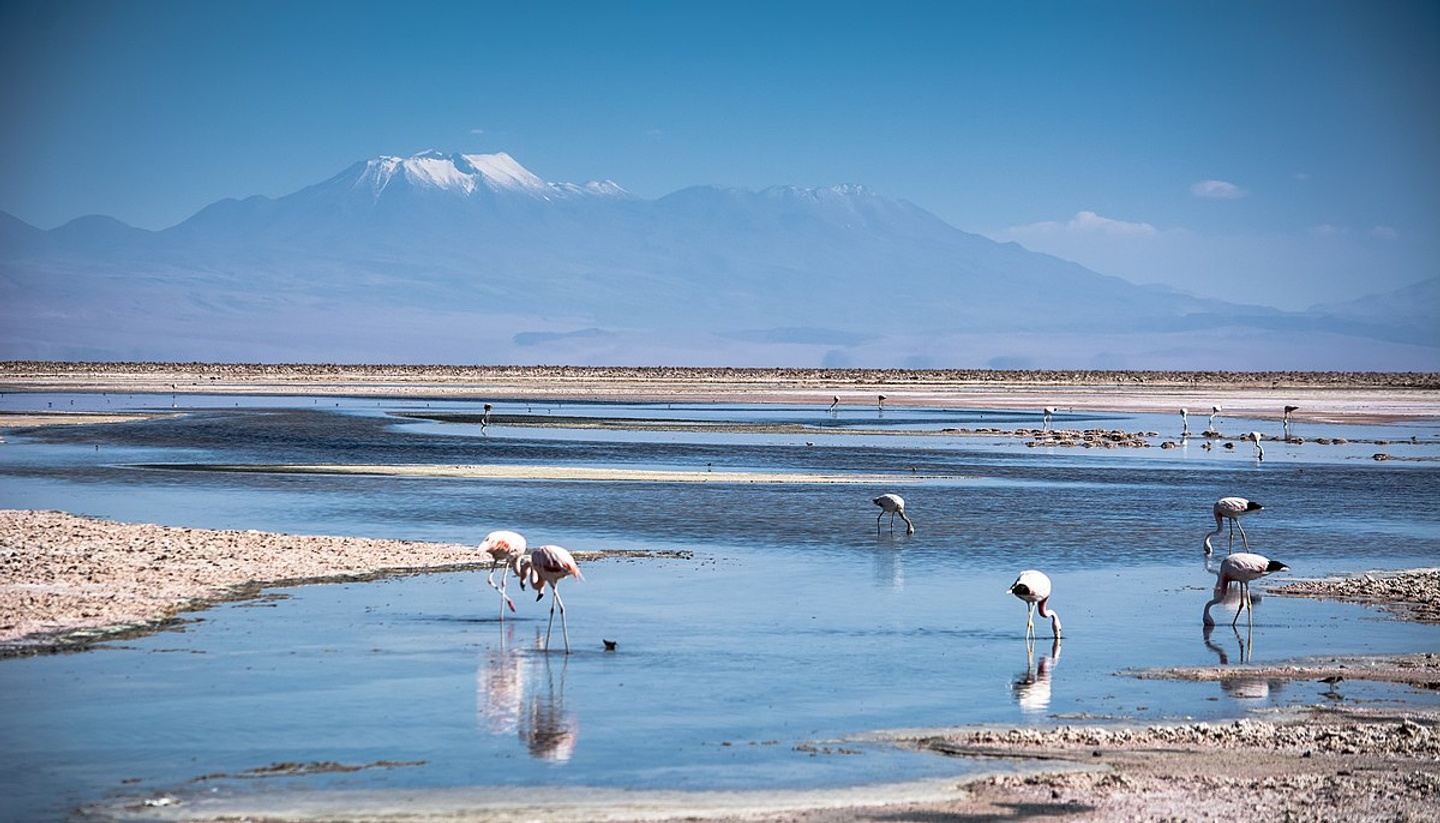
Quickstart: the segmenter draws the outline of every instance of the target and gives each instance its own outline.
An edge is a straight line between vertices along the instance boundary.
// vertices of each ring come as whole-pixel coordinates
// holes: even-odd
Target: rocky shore
[[[225,601],[256,596],[263,587],[364,580],[408,574],[487,569],[490,563],[471,546],[414,541],[282,534],[258,531],[214,530],[119,522],[52,511],[0,510],[0,656],[80,649],[103,640],[146,633],[171,625],[183,613]],[[578,559],[589,560],[617,552],[575,552]]]
[[[1269,589],[1270,593],[1281,596],[1320,598],[1378,606],[1404,619],[1430,623],[1440,623],[1440,568],[1429,568],[1398,571],[1378,571],[1340,578],[1299,580]]]

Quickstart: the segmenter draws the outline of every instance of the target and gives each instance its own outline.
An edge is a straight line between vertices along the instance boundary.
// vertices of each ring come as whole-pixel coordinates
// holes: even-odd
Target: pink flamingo
[[[527,544],[526,539],[517,532],[506,530],[499,530],[490,532],[478,548],[490,556],[492,563],[486,582],[499,593],[502,599],[499,613],[500,620],[504,620],[506,606],[515,612],[515,605],[507,595],[508,575],[513,567],[519,577],[518,560],[525,555]],[[493,576],[498,568],[501,574],[500,585],[496,585]]]
[[[1229,520],[1230,529],[1228,553],[1233,550],[1233,535],[1237,526],[1240,531],[1244,548],[1248,550],[1248,539],[1238,518],[1263,508],[1262,504],[1240,497],[1225,497],[1216,501],[1213,507],[1213,514],[1216,525],[1214,530],[1206,534],[1203,542],[1205,555],[1210,555],[1213,550],[1211,538],[1220,534],[1224,520]]]
[[[554,545],[546,545],[538,548],[517,563],[517,573],[528,577],[537,592],[536,600],[542,600],[547,583],[551,588],[552,601],[544,648],[548,651],[556,605],[560,610],[566,655],[570,653],[564,603],[558,593],[558,583],[568,576],[573,576],[578,580],[584,579],[578,566],[568,550]]]
[[[1047,611],[1047,605],[1052,589],[1051,580],[1043,573],[1034,569],[1022,571],[1007,591],[1027,603],[1027,640],[1034,637],[1033,618],[1038,606],[1038,612],[1041,617],[1051,619],[1053,637],[1057,639],[1061,638],[1061,623],[1057,613],[1052,610]]]
[[[1241,588],[1240,604],[1232,621],[1232,627],[1236,625],[1241,610],[1247,612],[1247,625],[1253,624],[1253,604],[1250,596],[1249,583],[1273,573],[1288,570],[1288,565],[1253,553],[1230,554],[1222,562],[1219,570],[1213,598],[1206,604],[1203,614],[1204,625],[1208,627],[1215,625],[1210,613],[1211,608],[1224,600],[1231,584],[1238,583]]]

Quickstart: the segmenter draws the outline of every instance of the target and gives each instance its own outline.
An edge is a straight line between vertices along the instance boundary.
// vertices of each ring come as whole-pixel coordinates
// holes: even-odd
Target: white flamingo
[[[1290,415],[1300,408],[1295,405],[1286,405],[1283,409],[1282,423],[1284,436],[1287,440],[1290,438]]]
[[[1182,437],[1187,436],[1190,434],[1188,426],[1188,408],[1181,407],[1180,414],[1182,418]]]
[[[1027,639],[1034,638],[1034,616],[1037,610],[1041,617],[1050,619],[1053,637],[1057,639],[1061,638],[1061,623],[1057,613],[1046,608],[1052,589],[1051,580],[1043,573],[1034,569],[1021,572],[1009,588],[1008,592],[1027,603],[1027,626],[1026,635]]]
[[[1256,456],[1258,461],[1263,461],[1264,457],[1264,451],[1261,442],[1262,437],[1261,433],[1252,431],[1245,437],[1254,443],[1256,450]]]
[[[877,397],[877,410],[883,413],[883,405],[887,397],[885,394],[878,394]]]
[[[570,653],[564,603],[558,593],[558,582],[571,575],[578,580],[584,579],[575,561],[569,551],[559,546],[547,545],[538,548],[517,563],[517,572],[534,586],[537,593],[536,600],[542,600],[547,583],[551,588],[551,605],[549,622],[546,633],[545,650],[548,651],[556,606],[560,609],[566,655]]]
[[[487,553],[491,559],[492,563],[486,582],[501,595],[500,618],[503,622],[507,604],[511,611],[515,610],[514,602],[507,595],[508,574],[513,569],[518,569],[517,563],[525,554],[527,547],[526,539],[517,532],[506,530],[499,530],[489,533],[479,547],[480,551]],[[499,586],[493,579],[497,568],[501,574]]]
[[[1247,625],[1253,624],[1253,604],[1250,596],[1249,583],[1273,573],[1288,570],[1288,565],[1254,553],[1240,553],[1230,555],[1221,562],[1213,597],[1206,605],[1203,614],[1204,625],[1208,627],[1215,625],[1210,613],[1211,608],[1224,600],[1232,584],[1239,584],[1241,590],[1239,606],[1232,622],[1232,627],[1236,625],[1241,611],[1247,612]]]
[[[1210,410],[1207,426],[1207,431],[1217,431],[1215,427],[1215,420],[1222,410],[1220,406],[1216,405]]]
[[[1042,428],[1046,431],[1050,430],[1053,416],[1057,411],[1055,407],[1047,407],[1049,406],[1043,408]]]
[[[907,524],[906,535],[915,534],[915,528],[905,512],[905,501],[899,494],[887,493],[873,499],[873,503],[881,508],[881,512],[877,517],[877,533],[880,528],[880,522],[886,513],[891,514],[890,523],[892,531],[895,516],[897,515]]]
[[[1212,510],[1216,525],[1214,530],[1206,534],[1203,542],[1205,554],[1210,555],[1213,551],[1211,538],[1220,534],[1224,521],[1228,520],[1230,527],[1228,554],[1233,551],[1233,533],[1238,526],[1244,547],[1248,551],[1248,539],[1239,520],[1242,516],[1263,509],[1263,505],[1244,497],[1223,497],[1216,501]]]
[[[827,407],[827,412],[833,412],[838,405],[840,398],[836,395],[832,397],[832,402],[828,408]]]

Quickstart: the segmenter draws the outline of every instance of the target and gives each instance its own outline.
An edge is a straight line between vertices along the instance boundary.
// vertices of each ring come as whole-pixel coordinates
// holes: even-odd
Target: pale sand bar
[[[302,536],[256,531],[215,530],[124,523],[51,511],[0,510],[0,656],[81,648],[104,639],[150,632],[172,623],[180,613],[259,594],[261,587],[361,580],[420,573],[489,569],[490,561],[472,546],[414,541],[322,536]],[[656,553],[614,552],[575,552],[581,561],[616,555],[656,557]]]
[[[650,470],[604,467],[512,465],[378,464],[145,464],[140,468],[195,471],[309,474],[364,475],[421,478],[452,478],[518,480],[682,483],[753,484],[881,485],[943,479],[954,480],[960,476],[901,474],[838,474],[684,470]]]
[[[0,391],[73,391],[125,393],[257,394],[556,401],[801,403],[824,406],[837,394],[845,405],[873,406],[881,393],[887,406],[998,408],[1038,411],[1046,405],[1068,410],[1173,413],[1183,406],[1198,414],[1220,404],[1228,416],[1279,418],[1285,404],[1301,406],[1294,419],[1341,422],[1377,422],[1440,417],[1440,373],[1304,372],[1156,372],[831,369],[642,368],[597,367],[295,364],[83,363],[23,361],[0,363]]]
[[[39,412],[27,413],[0,412],[0,429],[40,427],[62,425],[88,425],[136,422],[158,418],[172,416],[168,414],[132,413]]]

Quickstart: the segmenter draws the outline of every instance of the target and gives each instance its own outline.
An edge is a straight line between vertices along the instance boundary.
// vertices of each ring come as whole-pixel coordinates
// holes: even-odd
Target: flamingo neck
[[[1051,621],[1053,635],[1058,638],[1061,631],[1061,624],[1057,613],[1047,608],[1048,604],[1048,597],[1039,601],[1037,611],[1042,618],[1047,618]]]

